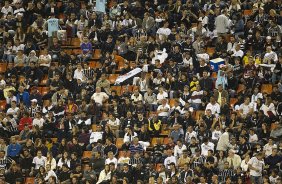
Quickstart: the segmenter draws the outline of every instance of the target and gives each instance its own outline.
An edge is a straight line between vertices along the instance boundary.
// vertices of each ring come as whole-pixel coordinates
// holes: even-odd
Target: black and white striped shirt
[[[231,169],[225,169],[219,172],[219,181],[224,182],[225,182],[227,177],[233,177],[234,175],[234,171]]]
[[[93,78],[93,77],[95,73],[93,69],[89,68],[85,69],[83,71],[84,76],[88,79],[91,78]]]
[[[205,162],[205,157],[202,155],[201,155],[195,159],[192,163],[191,165],[191,169],[193,169],[197,167],[198,166],[202,166]]]
[[[11,158],[7,157],[3,158],[0,158],[0,169],[4,169],[7,170],[11,164],[13,160]]]
[[[142,164],[143,162],[142,158],[138,157],[140,158],[131,157],[129,161],[129,165]]]

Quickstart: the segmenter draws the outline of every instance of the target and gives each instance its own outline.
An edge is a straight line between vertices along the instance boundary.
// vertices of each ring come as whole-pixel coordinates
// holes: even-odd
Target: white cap
[[[271,39],[271,36],[267,36],[266,39]]]
[[[23,13],[18,13],[15,15],[19,16],[23,16]]]
[[[32,99],[31,102],[33,102],[37,103],[37,99]]]

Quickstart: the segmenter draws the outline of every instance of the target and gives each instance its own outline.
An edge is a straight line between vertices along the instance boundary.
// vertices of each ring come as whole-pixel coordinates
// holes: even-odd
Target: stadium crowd
[[[0,24],[0,123],[0,184],[54,184],[58,183],[63,184],[195,184],[282,184],[282,95],[282,59],[281,46],[282,0],[104,0],[88,1],[70,0],[0,0],[1,17]]]

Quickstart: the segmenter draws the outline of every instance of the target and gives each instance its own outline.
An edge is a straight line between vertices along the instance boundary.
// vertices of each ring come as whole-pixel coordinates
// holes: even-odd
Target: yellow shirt
[[[248,56],[244,56],[243,59],[243,61],[244,65],[250,64],[249,63],[249,57]]]
[[[17,90],[12,86],[10,86],[8,87],[3,90],[4,96],[6,99],[8,96],[8,91],[12,90],[15,91]]]
[[[192,92],[196,90],[196,85],[200,84],[199,83],[199,81],[191,81],[190,86],[191,93]]]
[[[255,65],[257,65],[261,64],[261,59],[257,59],[259,58],[255,59]]]

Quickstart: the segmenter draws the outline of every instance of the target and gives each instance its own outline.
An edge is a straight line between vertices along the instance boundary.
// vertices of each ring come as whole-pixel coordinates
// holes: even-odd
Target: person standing
[[[251,182],[253,184],[262,184],[262,175],[264,164],[263,157],[263,153],[259,153],[253,157],[249,160],[248,165],[250,170]]]
[[[59,19],[55,18],[55,14],[53,13],[51,13],[49,19],[46,21],[48,34],[48,46],[52,45],[52,40],[53,42],[52,38],[57,36],[57,32],[59,29]]]

